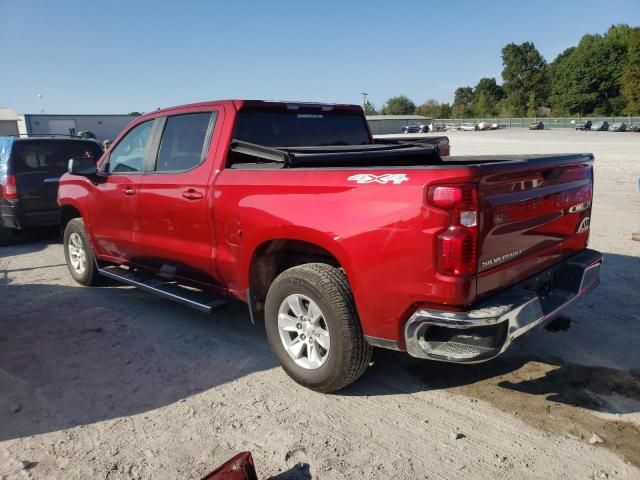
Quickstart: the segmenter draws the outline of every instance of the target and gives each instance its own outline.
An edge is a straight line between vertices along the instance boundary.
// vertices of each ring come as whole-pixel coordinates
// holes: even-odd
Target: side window
[[[112,173],[129,173],[140,172],[142,169],[145,152],[150,140],[153,120],[149,120],[138,125],[128,132],[124,138],[112,149],[109,158],[109,162],[108,171]]]
[[[196,113],[171,116],[167,118],[159,149],[155,170],[159,172],[178,172],[190,170],[197,166],[203,161],[207,151],[216,115],[216,112],[200,112]]]

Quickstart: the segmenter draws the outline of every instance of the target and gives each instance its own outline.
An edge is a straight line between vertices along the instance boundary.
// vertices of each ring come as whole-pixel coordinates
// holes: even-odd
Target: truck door
[[[101,170],[108,175],[96,184],[95,192],[90,198],[90,215],[91,229],[96,248],[101,255],[109,256],[111,260],[119,262],[137,262],[142,253],[139,241],[138,202],[140,181],[145,158],[150,155],[150,148],[153,128],[158,120],[148,120],[133,127],[111,150],[106,160],[101,163]]]
[[[168,116],[162,119],[161,135],[157,156],[153,159],[141,181],[138,207],[139,211],[141,244],[144,249],[144,265],[170,277],[181,277],[209,284],[215,283],[212,278],[212,259],[215,252],[212,224],[213,218],[213,200],[209,195],[213,155],[215,151],[215,126],[220,123],[220,110],[196,111]]]

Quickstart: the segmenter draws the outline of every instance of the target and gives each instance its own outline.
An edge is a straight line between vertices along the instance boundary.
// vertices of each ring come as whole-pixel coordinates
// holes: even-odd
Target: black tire
[[[13,241],[15,230],[4,226],[0,225],[0,246],[6,246],[10,245]]]
[[[354,382],[363,374],[371,360],[372,348],[364,339],[350,286],[343,271],[326,264],[318,263],[310,263],[291,268],[280,274],[272,283],[267,294],[265,309],[265,324],[267,336],[272,350],[284,370],[298,383],[315,391],[327,393],[336,391]],[[278,316],[280,307],[287,297],[293,294],[304,295],[316,303],[322,312],[330,337],[330,347],[324,364],[317,369],[310,369],[299,366],[288,354],[280,337],[278,325]]]
[[[87,286],[92,286],[100,284],[101,277],[98,275],[97,266],[94,253],[87,238],[83,220],[80,218],[74,218],[68,222],[64,232],[63,243],[65,257],[68,269],[73,279],[78,283]],[[70,240],[73,234],[78,234],[81,241],[86,256],[85,267],[82,271],[77,271],[72,265],[70,258]]]

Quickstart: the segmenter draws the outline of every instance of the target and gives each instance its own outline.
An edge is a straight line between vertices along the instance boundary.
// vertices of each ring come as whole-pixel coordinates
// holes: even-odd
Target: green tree
[[[529,97],[527,103],[527,108],[526,113],[528,117],[535,117],[537,114],[537,106],[536,97],[534,92],[530,92]]]
[[[439,111],[436,117],[437,118],[445,119],[453,117],[452,116],[452,106],[448,103],[444,103],[440,104],[439,109]]]
[[[628,60],[620,80],[621,92],[626,102],[626,107],[624,113],[631,115],[640,115],[640,28],[634,28],[629,37],[628,54]]]
[[[389,98],[382,108],[380,113],[384,115],[405,115],[414,114],[416,110],[415,104],[407,97],[403,95]]]
[[[487,77],[481,79],[473,90],[473,109],[476,115],[484,117],[494,116],[497,112],[497,104],[504,96],[504,89],[496,82],[495,78],[485,78]]]
[[[463,118],[472,116],[474,112],[473,109],[473,101],[474,97],[473,92],[473,88],[469,87],[458,87],[454,94],[454,101],[452,107],[452,115],[457,118]]]
[[[630,68],[628,51],[633,29],[625,25],[618,25],[610,28],[605,35],[584,35],[576,47],[565,51],[556,58],[550,68],[551,91],[550,100],[553,111],[562,114],[620,114],[628,101],[621,91],[623,71]]]
[[[437,100],[433,99],[428,99],[421,105],[417,107],[416,112],[419,115],[425,116],[431,118],[440,118],[441,110],[441,106]]]
[[[378,112],[375,107],[374,104],[367,100],[365,100],[363,107],[363,108],[365,115],[376,115],[379,113]]]
[[[502,50],[503,72],[504,88],[510,103],[517,115],[523,114],[526,110],[532,93],[537,106],[546,101],[548,93],[547,63],[531,41],[520,44],[509,43]]]

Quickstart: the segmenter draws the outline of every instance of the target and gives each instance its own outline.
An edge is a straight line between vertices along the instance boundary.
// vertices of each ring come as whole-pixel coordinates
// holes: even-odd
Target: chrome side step
[[[211,313],[212,310],[228,303],[223,299],[219,298],[208,292],[179,284],[177,282],[166,280],[156,276],[141,274],[123,267],[117,266],[109,266],[98,269],[99,274],[123,283],[134,286],[167,299],[175,301],[191,307],[206,313]]]

